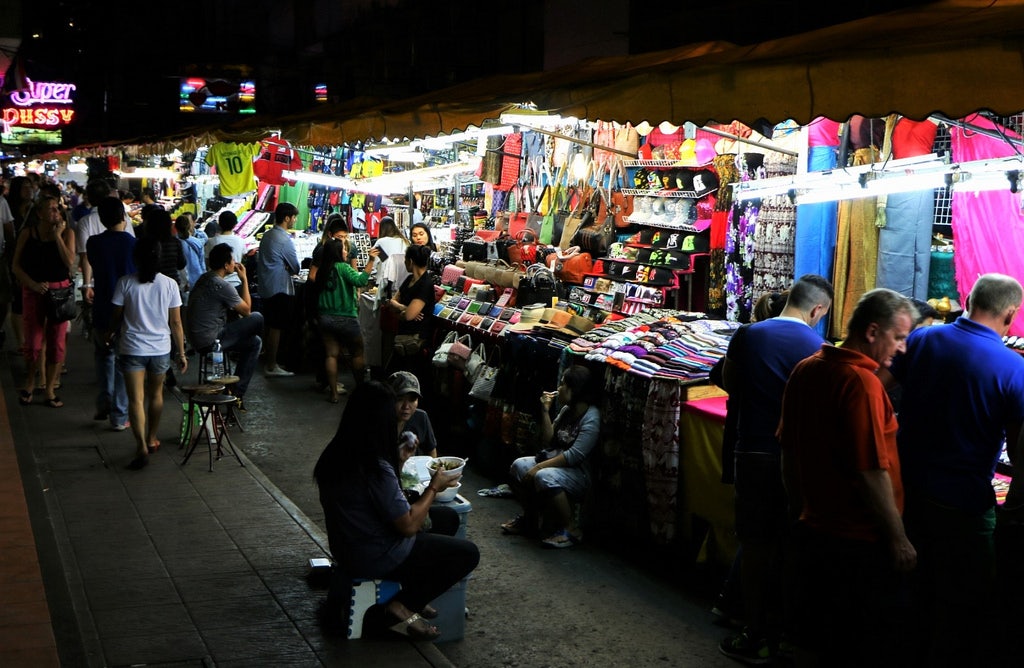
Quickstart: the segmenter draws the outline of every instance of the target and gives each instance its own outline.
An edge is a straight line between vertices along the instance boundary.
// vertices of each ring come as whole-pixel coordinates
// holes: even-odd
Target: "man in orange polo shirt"
[[[891,364],[893,356],[901,352],[918,313],[909,299],[891,290],[881,288],[864,293],[850,318],[847,338],[841,347],[826,346],[796,365],[785,388],[778,434],[782,455],[783,474],[791,513],[800,517],[793,534],[791,567],[794,577],[790,639],[797,650],[798,665],[848,666],[893,665],[897,659],[902,616],[903,576],[916,565],[916,552],[906,536],[902,520],[903,494],[896,440],[897,424],[892,405],[877,372]]]

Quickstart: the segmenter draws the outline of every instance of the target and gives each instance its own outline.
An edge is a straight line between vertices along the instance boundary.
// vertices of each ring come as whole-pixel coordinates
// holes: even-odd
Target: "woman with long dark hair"
[[[579,540],[578,527],[573,527],[570,500],[581,501],[590,483],[589,459],[597,444],[600,431],[599,388],[593,380],[589,368],[577,364],[564,371],[556,391],[541,393],[540,441],[547,447],[536,455],[518,458],[513,462],[510,472],[512,489],[523,508],[523,514],[500,525],[505,533],[534,535],[543,518],[550,534],[542,542],[545,546],[557,548],[569,547]],[[552,423],[550,410],[556,397],[561,408]]]
[[[318,294],[317,304],[320,330],[325,350],[325,375],[331,403],[339,403],[338,378],[338,360],[342,347],[347,351],[356,385],[364,381],[365,366],[363,337],[358,318],[358,301],[357,288],[368,285],[373,265],[379,250],[371,248],[369,261],[363,271],[357,271],[347,262],[348,244],[330,238],[325,244],[314,284]]]
[[[350,595],[351,578],[389,579],[401,583],[401,590],[389,601],[369,609],[364,626],[376,630],[388,629],[416,640],[434,640],[442,633],[422,617],[437,613],[428,604],[466,577],[479,564],[479,549],[468,540],[421,531],[438,493],[458,482],[461,473],[452,474],[439,466],[419,498],[410,504],[399,483],[400,469],[411,452],[398,444],[394,394],[386,385],[372,380],[357,387],[349,397],[337,431],[317,461],[314,471],[325,519],[331,552],[336,565],[324,613],[339,616]]]
[[[127,467],[137,471],[148,464],[148,455],[161,446],[157,436],[162,411],[164,377],[170,367],[172,354],[183,374],[187,369],[183,330],[180,314],[181,299],[177,283],[160,272],[161,244],[150,235],[137,241],[133,251],[133,258],[137,271],[118,280],[112,299],[114,307],[108,341],[112,344],[119,333],[117,365],[124,377],[129,403],[129,416],[136,443],[136,456]]]

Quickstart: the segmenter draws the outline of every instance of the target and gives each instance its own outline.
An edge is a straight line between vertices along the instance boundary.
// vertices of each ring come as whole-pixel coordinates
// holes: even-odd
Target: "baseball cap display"
[[[681,190],[693,193],[693,197],[698,198],[718,191],[719,185],[719,180],[716,174],[711,170],[703,170],[691,171],[687,170],[682,173],[680,186]]]

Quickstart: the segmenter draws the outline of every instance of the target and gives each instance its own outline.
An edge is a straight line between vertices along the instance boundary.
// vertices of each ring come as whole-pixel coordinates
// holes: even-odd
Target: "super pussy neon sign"
[[[35,82],[28,79],[28,88],[12,92],[9,97],[12,104],[17,106],[4,108],[0,117],[6,133],[14,125],[51,127],[69,124],[76,113],[73,109],[57,107],[53,105],[69,105],[73,103],[72,94],[76,89],[76,84],[48,82]]]

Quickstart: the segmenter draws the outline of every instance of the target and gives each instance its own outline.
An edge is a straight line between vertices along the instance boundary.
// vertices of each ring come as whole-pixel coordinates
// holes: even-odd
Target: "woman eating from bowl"
[[[395,396],[386,385],[373,381],[357,386],[346,404],[337,432],[318,459],[314,472],[325,517],[330,549],[336,563],[323,612],[327,619],[338,619],[348,603],[352,578],[385,579],[399,582],[402,588],[391,600],[369,608],[363,626],[373,632],[386,630],[418,640],[435,640],[442,632],[425,621],[438,613],[428,605],[471,572],[479,562],[479,550],[472,541],[421,531],[438,493],[458,483],[461,473],[452,474],[440,467],[434,472],[419,498],[410,504],[402,490],[398,478],[407,455],[396,442]]]
[[[548,445],[536,455],[517,458],[510,468],[511,487],[523,508],[523,513],[501,525],[504,533],[532,535],[538,533],[540,520],[544,518],[552,533],[541,542],[547,546],[557,548],[569,547],[578,540],[578,528],[572,527],[570,498],[579,503],[589,486],[588,460],[598,441],[601,419],[598,403],[599,390],[588,368],[576,365],[565,371],[556,392],[543,392],[541,398],[540,442]],[[550,409],[556,396],[561,407],[553,423],[550,417]]]

